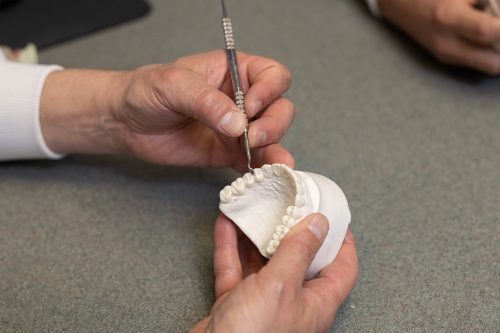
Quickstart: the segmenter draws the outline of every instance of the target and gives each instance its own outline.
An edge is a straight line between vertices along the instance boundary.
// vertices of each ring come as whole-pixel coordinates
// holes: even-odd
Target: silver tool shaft
[[[248,117],[245,110],[244,101],[244,95],[241,84],[238,69],[235,42],[231,19],[228,17],[225,5],[224,0],[221,0],[222,12],[222,23],[224,35],[226,49],[229,65],[234,95],[235,102],[239,109],[246,118],[246,127],[243,136],[244,146],[248,163],[247,164],[249,171],[253,173],[253,169],[251,166],[251,158],[250,145],[248,136],[249,124]]]

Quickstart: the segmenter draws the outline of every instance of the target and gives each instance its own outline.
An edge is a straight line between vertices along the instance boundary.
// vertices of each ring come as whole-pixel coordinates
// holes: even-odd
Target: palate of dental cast
[[[315,173],[296,171],[283,164],[266,165],[254,169],[253,173],[247,173],[233,182],[230,186],[226,186],[220,193],[220,210],[238,226],[256,246],[262,255],[269,258],[276,252],[281,241],[292,228],[303,218],[311,213],[318,212],[326,216],[330,224],[330,228],[323,244],[314,259],[308,271],[307,278],[312,278],[325,266],[335,258],[344,239],[351,216],[345,196],[340,188],[331,180]]]

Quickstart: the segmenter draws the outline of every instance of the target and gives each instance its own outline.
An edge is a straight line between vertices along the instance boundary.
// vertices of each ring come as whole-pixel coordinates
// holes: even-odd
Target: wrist
[[[43,134],[46,144],[53,152],[61,154],[75,153],[92,154],[113,154],[122,152],[122,126],[114,119],[113,114],[119,105],[127,85],[128,72],[123,72],[80,70],[67,70],[51,73],[47,78],[43,89],[40,107],[40,120]]]

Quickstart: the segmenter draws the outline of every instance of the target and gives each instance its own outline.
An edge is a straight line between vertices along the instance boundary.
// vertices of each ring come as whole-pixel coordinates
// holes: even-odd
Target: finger
[[[291,168],[294,168],[295,164],[295,161],[292,155],[280,144],[272,144],[267,146],[255,149],[252,149],[251,153],[252,157],[252,167],[256,168],[260,167],[265,164],[269,164],[280,163],[285,164]],[[248,169],[246,156],[243,154],[241,154],[232,166],[235,170],[241,173],[245,173],[249,171]]]
[[[473,42],[490,45],[496,42],[500,41],[500,19],[497,18],[487,13],[477,10],[472,7],[473,3],[461,2],[460,0],[455,6],[451,7],[447,6],[441,15],[441,22],[449,27],[461,36]]]
[[[342,246],[337,256],[333,262],[325,267],[320,273],[318,278],[309,281],[305,284],[305,288],[309,289],[316,295],[321,298],[321,304],[335,304],[336,306],[331,308],[335,311],[341,306],[354,286],[358,276],[358,263],[354,238],[351,231],[348,230]],[[334,316],[331,312],[328,316]]]
[[[166,70],[163,73],[157,93],[161,101],[167,108],[198,120],[208,127],[217,132],[232,137],[238,137],[243,133],[246,126],[246,119],[229,96],[207,84],[202,77],[195,73],[175,66],[171,66]]]
[[[252,148],[260,147],[274,143],[278,143],[288,130],[293,122],[295,110],[293,104],[288,100],[284,98],[280,98],[272,103],[259,118],[250,123],[249,134],[249,141]]]
[[[320,247],[328,231],[329,225],[327,220],[322,214],[311,214],[305,218],[290,231],[281,242],[276,252],[269,261],[268,265],[263,268],[262,273],[269,281],[282,281],[283,285],[295,291],[299,291],[304,281],[306,273],[313,259]]]
[[[261,111],[268,107],[271,103],[284,94],[290,88],[292,76],[289,70],[282,65],[270,59],[254,56],[249,59],[247,66],[248,79],[250,86],[245,95],[245,108],[249,118],[252,118]]]
[[[265,164],[271,164],[280,163],[285,164],[293,169],[295,165],[295,161],[291,154],[280,144],[272,144],[267,146],[259,148],[253,150],[253,154],[254,162],[255,167],[260,167]]]
[[[242,270],[244,278],[254,273],[257,273],[264,266],[267,261],[260,253],[256,246],[252,242],[248,237],[244,236],[244,237],[238,239],[238,249]]]
[[[215,293],[216,299],[233,289],[242,279],[242,270],[238,252],[238,244],[236,227],[227,217],[220,213],[215,223],[214,232],[214,260],[215,282]]]
[[[500,73],[500,54],[495,51],[491,48],[473,44],[465,40],[456,38],[447,38],[440,41],[440,44],[435,56],[442,62],[455,65],[464,65],[491,75],[496,75]]]

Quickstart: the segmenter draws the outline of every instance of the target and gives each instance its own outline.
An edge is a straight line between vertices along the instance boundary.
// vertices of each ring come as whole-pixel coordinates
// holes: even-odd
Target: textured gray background
[[[361,2],[349,0],[290,1],[231,1],[227,2],[234,21],[240,49],[278,59],[291,69],[295,80],[288,97],[294,101],[298,110],[295,124],[284,142],[297,159],[297,168],[326,174],[341,185],[349,199],[353,217],[352,227],[357,239],[360,263],[360,280],[339,314],[333,329],[338,332],[498,332],[500,305],[499,287],[500,163],[500,80],[464,71],[451,71],[438,65],[407,39],[370,17]],[[179,169],[153,166],[127,158],[71,156],[61,161],[19,162],[0,164],[0,332],[110,332],[184,332],[208,313],[213,299],[211,226],[217,213],[218,191],[235,176],[230,170]],[[146,63],[166,62],[183,55],[222,47],[218,0],[155,1],[151,16],[41,52],[41,61],[72,67],[131,69]]]

